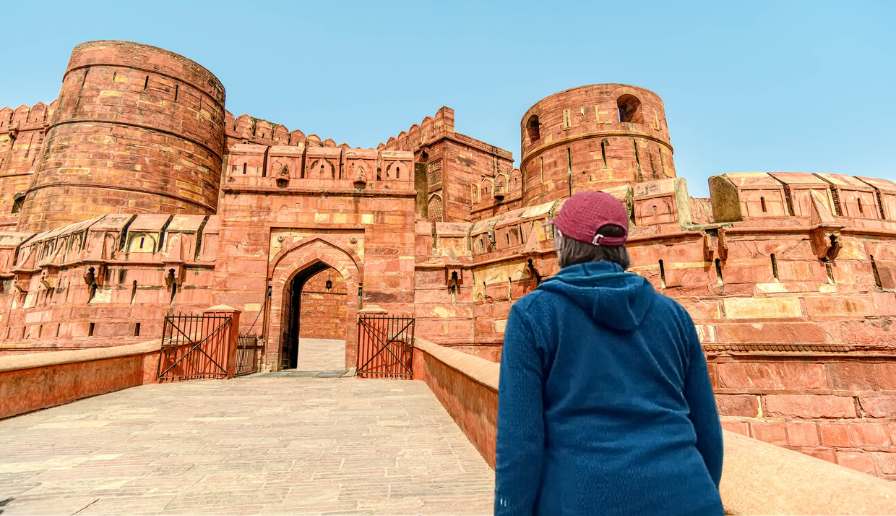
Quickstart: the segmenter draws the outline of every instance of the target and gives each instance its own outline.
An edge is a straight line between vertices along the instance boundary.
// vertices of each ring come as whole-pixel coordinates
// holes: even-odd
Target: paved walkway
[[[227,381],[204,381],[142,386],[6,420],[0,421],[0,512],[3,516],[40,513],[67,514],[234,513],[369,514],[486,514],[492,510],[493,473],[422,382],[404,381],[256,376]]]
[[[296,370],[303,371],[328,371],[345,370],[345,340],[306,338],[301,338],[299,344],[298,366]]]

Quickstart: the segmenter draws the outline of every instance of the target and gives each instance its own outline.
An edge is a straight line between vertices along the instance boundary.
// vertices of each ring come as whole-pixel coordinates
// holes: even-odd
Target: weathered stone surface
[[[141,386],[0,422],[0,489],[10,501],[3,509],[12,513],[76,512],[86,506],[94,514],[169,513],[404,513],[491,513],[494,474],[422,382],[378,380],[254,377],[223,382],[209,381]]]
[[[767,414],[775,416],[793,416],[811,418],[849,418],[856,417],[854,401],[852,397],[816,395],[780,395],[765,395],[765,403]]]

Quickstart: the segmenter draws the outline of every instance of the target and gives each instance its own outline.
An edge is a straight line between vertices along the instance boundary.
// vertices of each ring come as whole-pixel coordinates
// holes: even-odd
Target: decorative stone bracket
[[[30,278],[30,274],[19,272],[14,273],[14,285],[15,289],[21,293],[27,293],[29,289],[28,288]]]
[[[363,191],[366,187],[367,181],[366,174],[365,170],[363,166],[356,167],[356,172],[355,177],[353,182],[353,186],[357,192]]]
[[[185,266],[181,263],[166,263],[164,268],[165,272],[165,277],[164,279],[166,288],[170,288],[174,283],[177,287],[181,287],[185,278]]]
[[[86,269],[82,276],[87,286],[101,286],[105,277],[106,265],[104,264],[96,264],[85,267]]]
[[[534,262],[534,257],[529,257],[527,260],[527,264],[526,266],[531,278],[534,278],[536,286],[542,284],[542,276],[540,272],[537,268]]]
[[[727,234],[725,228],[720,227],[713,231],[708,231],[704,233],[703,240],[703,252],[705,261],[709,262],[713,261],[714,257],[718,257],[722,261],[727,260],[728,253]]]
[[[42,268],[40,275],[40,280],[43,286],[47,289],[54,289],[57,287],[58,277],[58,270],[55,268]]]
[[[813,251],[820,260],[828,261],[832,261],[836,259],[842,246],[842,243],[840,231],[843,226],[820,225],[810,231],[810,239]]]
[[[279,172],[279,174],[275,181],[278,187],[284,188],[289,185],[290,175],[289,169],[287,165],[283,165]]]
[[[463,271],[461,266],[457,265],[446,265],[444,270],[445,276],[445,281],[446,285],[449,289],[449,291],[456,292],[463,283]]]
[[[495,226],[497,222],[493,221],[489,226],[486,235],[489,245],[489,250],[495,250],[497,243],[496,235]]]

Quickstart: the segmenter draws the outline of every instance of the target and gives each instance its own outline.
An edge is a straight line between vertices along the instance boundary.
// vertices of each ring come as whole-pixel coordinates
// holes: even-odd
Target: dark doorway
[[[281,362],[281,369],[297,369],[313,371],[344,369],[347,293],[344,279],[338,271],[323,262],[315,262],[295,275],[284,294],[283,327]]]

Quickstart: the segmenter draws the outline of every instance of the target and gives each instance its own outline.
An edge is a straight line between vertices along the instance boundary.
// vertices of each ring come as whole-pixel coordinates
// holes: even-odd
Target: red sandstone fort
[[[710,199],[690,197],[684,179],[677,177],[669,128],[661,98],[647,89],[621,84],[586,85],[550,95],[531,106],[520,120],[521,153],[517,170],[511,152],[456,131],[454,111],[446,106],[390,137],[374,149],[355,148],[247,115],[234,116],[225,109],[225,88],[212,73],[191,60],[159,48],[128,42],[96,41],[74,48],[56,101],[0,111],[0,354],[118,345],[160,337],[165,314],[200,311],[212,305],[228,305],[241,311],[241,330],[264,339],[263,368],[295,368],[298,337],[344,338],[346,368],[356,366],[358,313],[377,312],[415,317],[418,337],[497,361],[509,305],[557,271],[551,217],[570,194],[603,189],[622,200],[630,210],[632,270],[684,305],[696,321],[725,423],[728,429],[887,478],[896,477],[896,182],[828,172],[776,171],[720,174],[709,178]]]

